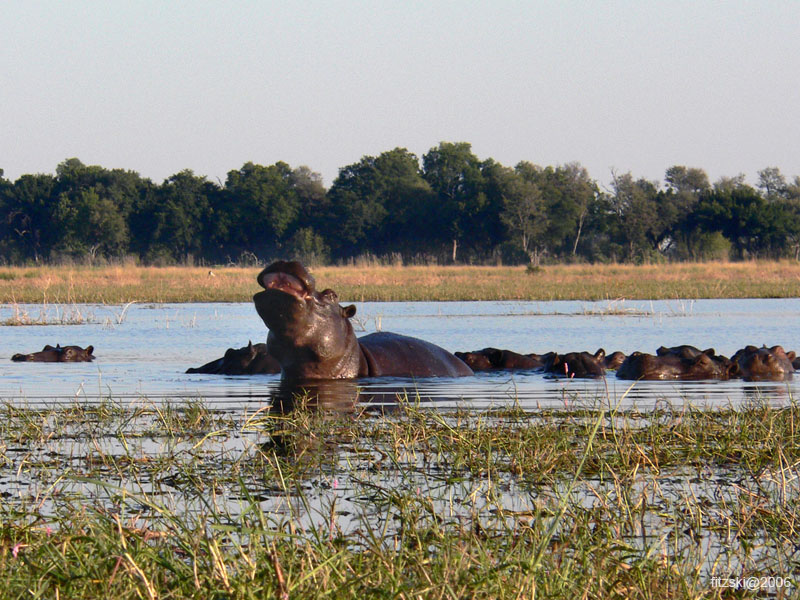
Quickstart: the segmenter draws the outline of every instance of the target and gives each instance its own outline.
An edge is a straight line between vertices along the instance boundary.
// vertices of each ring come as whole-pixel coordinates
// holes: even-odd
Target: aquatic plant
[[[660,403],[654,411],[618,410],[605,398],[588,400],[574,396],[562,410],[525,411],[513,402],[486,410],[444,409],[405,395],[395,405],[353,405],[348,412],[327,410],[308,397],[296,398],[294,411],[283,414],[267,406],[256,411],[213,409],[197,398],[163,404],[142,399],[124,404],[110,400],[42,408],[6,403],[0,406],[0,460],[7,475],[0,485],[0,569],[5,597],[284,598],[422,597],[431,598],[614,598],[719,598],[730,592],[718,583],[745,576],[766,577],[762,591],[778,598],[796,595],[798,554],[795,535],[800,524],[800,408],[794,401],[777,408],[757,399],[740,408],[704,409]]]

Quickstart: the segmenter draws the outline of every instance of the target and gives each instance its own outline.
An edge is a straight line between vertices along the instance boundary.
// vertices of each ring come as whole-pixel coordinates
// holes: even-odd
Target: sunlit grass
[[[556,300],[573,299],[596,300],[613,299],[738,298],[795,297],[800,295],[800,263],[793,261],[768,262],[754,261],[735,263],[689,263],[654,265],[551,265],[531,273],[523,267],[456,266],[452,267],[369,265],[314,268],[313,272],[320,286],[335,289],[344,301],[505,300]],[[194,302],[249,301],[259,288],[255,281],[259,268],[223,267],[216,268],[176,267],[143,267],[129,265],[101,267],[33,267],[0,269],[0,303],[61,303]]]

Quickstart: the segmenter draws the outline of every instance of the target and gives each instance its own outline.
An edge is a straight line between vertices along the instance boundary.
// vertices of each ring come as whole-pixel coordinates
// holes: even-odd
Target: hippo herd
[[[278,261],[263,269],[256,279],[263,290],[253,296],[256,311],[269,330],[266,343],[249,344],[242,348],[227,350],[224,356],[187,372],[238,375],[280,373],[285,381],[345,379],[382,376],[411,377],[460,377],[491,370],[539,370],[551,376],[571,378],[595,378],[605,376],[607,370],[616,370],[616,378],[631,380],[723,380],[739,378],[749,381],[781,381],[791,379],[793,371],[800,368],[800,359],[780,346],[766,347],[746,346],[729,358],[716,354],[713,349],[701,350],[692,346],[661,347],[653,354],[634,352],[626,357],[621,351],[608,354],[601,348],[596,353],[584,352],[525,354],[494,348],[452,354],[443,348],[422,340],[394,333],[380,332],[357,338],[350,320],[356,313],[355,305],[340,306],[337,294],[332,289],[317,290],[314,278],[300,262]],[[48,346],[39,352],[13,355],[13,361],[56,362],[93,361],[93,346]]]
[[[617,379],[630,380],[725,380],[739,378],[748,381],[782,381],[792,379],[793,370],[800,369],[800,358],[796,357],[795,352],[786,352],[781,346],[765,347],[748,346],[738,351],[730,358],[716,354],[714,349],[701,350],[688,344],[674,347],[660,347],[654,355],[636,351],[627,356],[618,351],[606,356],[602,348],[594,354],[587,352],[555,353],[520,355],[510,351],[491,348],[470,352],[455,352],[457,356],[469,364],[474,371],[536,369],[552,375],[573,378],[591,378],[604,376],[607,370],[616,370]]]

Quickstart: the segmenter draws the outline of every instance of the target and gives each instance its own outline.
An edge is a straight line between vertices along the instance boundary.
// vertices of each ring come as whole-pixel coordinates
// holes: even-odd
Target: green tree
[[[108,170],[98,166],[86,166],[76,157],[61,162],[56,169],[58,197],[56,215],[60,235],[54,249],[58,252],[76,255],[86,255],[93,261],[98,254],[105,256],[119,256],[128,251],[130,234],[128,222],[132,209],[147,183],[137,173],[120,169]]]
[[[3,245],[12,255],[22,260],[32,259],[37,262],[48,257],[59,235],[55,217],[56,205],[56,179],[50,174],[37,174],[35,175],[23,175],[15,181],[12,187],[6,189],[6,199],[3,216],[4,226],[8,237],[4,236]]]
[[[555,257],[576,256],[586,222],[599,198],[599,194],[596,183],[590,178],[586,169],[576,162],[554,167],[543,168],[528,162],[521,162],[514,169],[525,180],[536,185],[541,192],[544,204],[544,211],[547,222],[546,228],[542,235],[542,243],[544,251]]]
[[[778,167],[768,167],[758,172],[759,180],[757,186],[767,200],[771,202],[780,199],[784,199],[788,198],[789,187],[784,176]]]
[[[423,156],[423,177],[430,185],[436,197],[438,220],[442,235],[449,239],[451,244],[451,260],[457,262],[459,243],[481,229],[481,219],[487,200],[483,191],[484,179],[479,159],[472,153],[470,144],[465,142],[456,143],[442,142],[438,146],[433,148]]]
[[[626,248],[626,259],[635,261],[644,260],[657,251],[665,235],[665,229],[659,215],[657,200],[658,192],[656,184],[643,179],[634,180],[630,173],[619,175],[613,172],[611,202],[616,215],[619,239],[620,243]]]
[[[322,181],[322,176],[306,166],[301,166],[294,169],[290,176],[290,184],[297,196],[298,208],[298,215],[295,228],[318,227],[322,224],[325,214],[329,211],[327,193]]]
[[[701,234],[718,231],[731,242],[737,258],[750,258],[771,256],[775,257],[783,255],[789,250],[788,243],[796,228],[796,222],[786,203],[780,202],[769,202],[753,188],[748,186],[723,189],[716,189],[701,196],[696,209],[691,216],[692,223]]]
[[[313,227],[304,227],[297,230],[290,239],[287,245],[287,249],[292,257],[308,265],[315,265],[324,264],[330,260],[330,250],[323,237],[314,231]]]
[[[528,258],[531,264],[538,265],[540,256],[542,242],[541,237],[547,227],[547,221],[544,210],[544,204],[541,192],[536,184],[524,178],[516,171],[505,168],[503,180],[503,210],[501,214],[501,218],[511,237],[517,239],[522,251]]]
[[[62,234],[55,249],[75,255],[87,255],[93,262],[98,254],[108,256],[120,256],[128,249],[128,229],[127,224],[117,205],[107,196],[101,197],[95,187],[91,186],[72,195],[64,193],[58,199],[57,219]]]
[[[328,193],[329,207],[329,227],[338,234],[335,241],[336,253],[339,257],[352,256],[367,252],[385,253],[418,251],[428,244],[426,228],[420,226],[420,212],[428,204],[431,194],[430,186],[421,176],[418,157],[403,148],[396,148],[376,156],[364,156],[359,162],[342,168]]]
[[[216,211],[215,236],[219,244],[230,249],[235,248],[237,253],[244,251],[263,254],[273,254],[279,249],[297,220],[300,209],[298,195],[294,186],[294,173],[287,163],[279,162],[270,166],[263,166],[248,162],[239,169],[228,173],[220,205]]]
[[[701,245],[704,249],[708,247],[708,239],[700,240],[694,236],[692,231],[686,230],[687,217],[694,209],[701,194],[711,189],[707,175],[704,170],[677,165],[667,169],[665,175],[666,191],[658,193],[658,211],[662,227],[667,233],[667,246],[664,250],[680,257],[688,257],[694,254]]]
[[[189,260],[197,256],[202,256],[210,231],[209,225],[213,217],[212,205],[219,191],[219,187],[202,176],[196,176],[193,171],[186,169],[168,178],[152,195],[148,194],[140,205],[137,219],[139,227],[146,228],[149,233],[145,239],[145,258],[149,260],[159,260],[174,261]]]

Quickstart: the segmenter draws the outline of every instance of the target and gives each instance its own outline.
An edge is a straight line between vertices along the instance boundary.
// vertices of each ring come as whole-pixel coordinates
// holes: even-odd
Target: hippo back
[[[445,349],[423,340],[389,332],[377,332],[357,339],[366,362],[368,372],[359,374],[365,376],[441,377],[456,377],[472,375],[473,372],[467,364]]]

